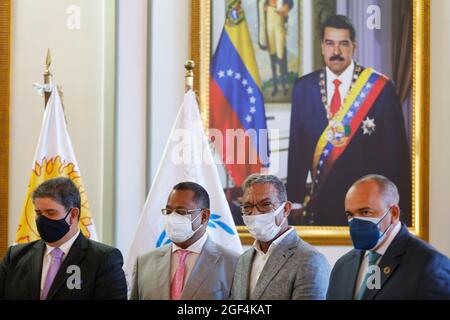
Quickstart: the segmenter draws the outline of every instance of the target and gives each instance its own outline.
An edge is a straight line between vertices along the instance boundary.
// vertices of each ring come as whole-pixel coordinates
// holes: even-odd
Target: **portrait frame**
[[[0,146],[1,150],[7,150],[7,152],[0,153],[0,255],[3,255],[6,251],[8,243],[8,189],[9,167],[9,119],[10,97],[10,66],[11,62],[10,58],[11,42],[11,0],[0,0]]]
[[[409,229],[413,234],[428,242],[429,234],[429,123],[430,90],[429,86],[430,72],[430,0],[412,0],[413,27],[412,78],[412,102],[413,100],[411,141],[412,187],[412,225]],[[190,31],[191,38],[190,45],[190,55],[196,66],[194,72],[195,76],[194,87],[198,95],[201,112],[205,128],[208,128],[209,110],[209,68],[211,57],[211,0],[191,0]],[[297,232],[305,240],[314,245],[351,245],[348,227],[295,226]],[[251,244],[253,240],[248,232],[245,226],[237,226],[239,235],[243,244]]]

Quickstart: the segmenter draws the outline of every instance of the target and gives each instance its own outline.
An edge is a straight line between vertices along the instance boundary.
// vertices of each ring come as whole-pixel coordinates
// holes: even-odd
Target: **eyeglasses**
[[[254,206],[255,207],[256,207],[258,212],[263,213],[267,213],[272,211],[276,209],[275,204],[272,203],[267,201],[265,201],[252,205],[254,204],[245,204],[240,206],[240,210],[243,215],[248,215],[252,214]]]
[[[161,209],[162,214],[164,215],[168,215],[174,212],[175,212],[180,215],[184,215],[182,216],[189,214],[193,212],[204,210],[204,208],[192,209],[190,210],[182,208],[173,209],[163,208],[165,209]]]

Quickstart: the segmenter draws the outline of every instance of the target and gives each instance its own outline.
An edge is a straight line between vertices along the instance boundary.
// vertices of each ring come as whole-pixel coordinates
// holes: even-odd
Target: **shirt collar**
[[[376,250],[374,251],[381,255],[384,255],[390,245],[396,236],[399,232],[401,228],[402,224],[400,222],[396,222],[398,223],[394,226],[392,231],[384,243]]]
[[[185,249],[182,248],[178,246],[174,243],[172,243],[172,253],[178,250],[187,250],[195,253],[200,254],[205,243],[207,239],[207,232],[205,232],[203,236],[195,242]]]
[[[64,252],[64,256],[67,256],[68,252],[69,252],[71,247],[77,238],[80,233],[80,229],[79,229],[76,234],[60,246],[59,247],[60,250]],[[50,253],[51,251],[55,249],[56,248],[51,246],[47,244],[46,245],[46,250],[45,255],[51,254]]]
[[[351,83],[355,66],[355,64],[353,60],[352,60],[350,65],[346,68],[342,74],[338,76],[331,71],[328,67],[326,67],[327,79],[328,82],[332,82],[336,79],[340,80],[342,84],[343,83]]]
[[[255,240],[255,241],[253,244],[253,249],[254,247],[256,251],[262,254],[267,254],[275,249],[283,240],[283,239],[287,237],[287,235],[291,233],[294,229],[293,227],[289,227],[286,231],[271,243],[267,252],[268,253],[264,253],[261,248],[259,240]]]

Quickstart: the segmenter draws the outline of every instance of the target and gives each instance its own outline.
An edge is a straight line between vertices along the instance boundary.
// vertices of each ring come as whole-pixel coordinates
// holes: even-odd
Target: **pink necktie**
[[[183,288],[184,283],[185,271],[186,267],[185,262],[187,255],[191,252],[187,250],[177,250],[178,257],[179,259],[179,263],[173,279],[171,285],[171,299],[174,300],[180,300]]]
[[[333,95],[330,107],[330,111],[333,116],[334,116],[341,106],[341,98],[339,90],[339,86],[341,85],[341,81],[337,79],[336,78],[333,82],[335,86],[335,90]]]
[[[61,265],[64,253],[61,249],[57,248],[55,248],[49,253],[52,257],[51,263],[46,276],[43,289],[41,293],[41,300],[46,300],[49,290]]]

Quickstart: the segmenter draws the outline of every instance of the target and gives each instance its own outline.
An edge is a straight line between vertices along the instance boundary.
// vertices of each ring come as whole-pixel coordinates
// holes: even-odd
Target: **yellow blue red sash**
[[[316,146],[313,161],[313,169],[312,173],[313,181],[313,185],[312,194],[324,182],[336,162],[340,157],[350,143],[364,119],[373,106],[376,100],[389,79],[385,76],[378,73],[371,68],[367,68],[362,72],[341,108],[330,121],[329,124],[320,137]]]

